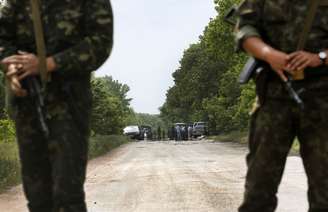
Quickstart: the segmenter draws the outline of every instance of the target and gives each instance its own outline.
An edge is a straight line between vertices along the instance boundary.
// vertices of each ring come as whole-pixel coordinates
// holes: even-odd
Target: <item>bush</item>
[[[90,139],[89,152],[89,157],[90,159],[104,154],[117,147],[125,143],[127,143],[131,140],[127,137],[118,135],[95,135]]]
[[[231,131],[233,132],[225,133],[217,136],[209,137],[215,141],[222,142],[232,142],[243,143],[247,143],[248,136],[248,132],[246,131]]]
[[[20,166],[18,152],[17,144],[14,142],[10,142],[12,143],[0,143],[0,191],[4,191],[3,190],[20,182]]]
[[[15,140],[15,129],[14,125],[12,121],[8,119],[3,119],[1,120],[0,121],[0,142],[6,142],[4,143],[14,142]]]

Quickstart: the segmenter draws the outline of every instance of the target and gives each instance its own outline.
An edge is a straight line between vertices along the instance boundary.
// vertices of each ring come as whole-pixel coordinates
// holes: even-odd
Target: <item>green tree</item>
[[[0,119],[3,119],[5,116],[4,112],[5,106],[5,91],[4,78],[4,74],[2,70],[1,69],[0,67]]]
[[[224,16],[227,12],[234,4],[238,4],[240,0],[215,0],[216,8],[218,14],[216,18],[210,20],[209,24],[205,28],[203,35],[201,35],[198,43],[192,45],[185,51],[180,63],[180,67],[173,74],[175,84],[167,92],[166,101],[161,108],[161,116],[165,121],[170,122],[185,121],[183,122],[196,121],[208,121],[211,132],[224,132],[237,129],[241,130],[247,127],[248,119],[248,112],[255,95],[251,85],[241,87],[237,82],[238,75],[246,60],[246,54],[236,54],[233,33],[233,27],[224,22]]]
[[[120,83],[117,81],[112,79],[112,77],[105,76],[100,78],[93,78],[92,82],[93,100],[93,105],[91,121],[91,128],[94,133],[99,134],[107,135],[112,134],[121,134],[123,128],[132,112],[130,108],[130,102],[131,100],[126,97],[129,90],[128,86]]]

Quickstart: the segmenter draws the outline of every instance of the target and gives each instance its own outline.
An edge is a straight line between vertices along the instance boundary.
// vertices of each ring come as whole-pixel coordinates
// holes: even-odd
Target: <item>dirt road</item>
[[[88,170],[88,177],[86,185],[88,207],[90,212],[213,212],[235,212],[242,198],[245,169],[244,157],[247,151],[245,147],[230,143],[214,143],[206,141],[178,142],[142,142],[128,144],[105,156],[91,161]],[[305,212],[308,207],[306,197],[306,180],[301,161],[298,157],[291,156],[288,160],[287,169],[280,190],[278,212]],[[25,203],[20,187],[16,187],[7,193],[0,196],[0,211],[9,212],[26,212]]]

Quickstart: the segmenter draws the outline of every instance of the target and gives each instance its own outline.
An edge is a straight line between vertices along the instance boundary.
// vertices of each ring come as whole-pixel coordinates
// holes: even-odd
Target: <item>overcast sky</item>
[[[216,16],[213,0],[111,0],[114,13],[115,27],[114,48],[110,58],[97,72],[97,76],[110,75],[119,81],[128,85],[131,90],[128,95],[133,99],[131,103],[133,109],[137,112],[156,114],[160,112],[158,109],[165,101],[165,96],[166,92],[173,83],[172,73],[179,67],[179,61],[183,55],[183,51],[192,43],[197,42],[205,27],[212,17]]]

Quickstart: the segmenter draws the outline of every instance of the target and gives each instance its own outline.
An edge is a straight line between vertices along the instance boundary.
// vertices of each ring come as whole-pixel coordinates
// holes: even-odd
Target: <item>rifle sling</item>
[[[46,55],[46,49],[44,35],[40,11],[40,0],[30,0],[31,4],[33,22],[35,39],[37,50],[37,55],[39,59],[39,70],[43,87],[44,88],[46,87],[46,83],[50,80],[47,72]]]
[[[327,3],[327,1],[317,0],[311,0],[310,3],[309,7],[309,11],[306,18],[304,23],[304,27],[301,34],[299,38],[299,41],[297,47],[297,51],[302,50],[303,50],[306,44],[309,34],[311,30],[316,13],[318,8],[321,3]],[[299,71],[291,77],[295,80],[302,80],[305,78],[304,69],[303,71]]]
[[[324,2],[328,2],[328,1],[316,0],[312,0],[309,2],[311,2],[307,16],[304,23],[304,27],[299,39],[297,50],[303,50],[305,46],[309,34],[312,27],[313,22],[318,8],[320,4],[320,3]]]

